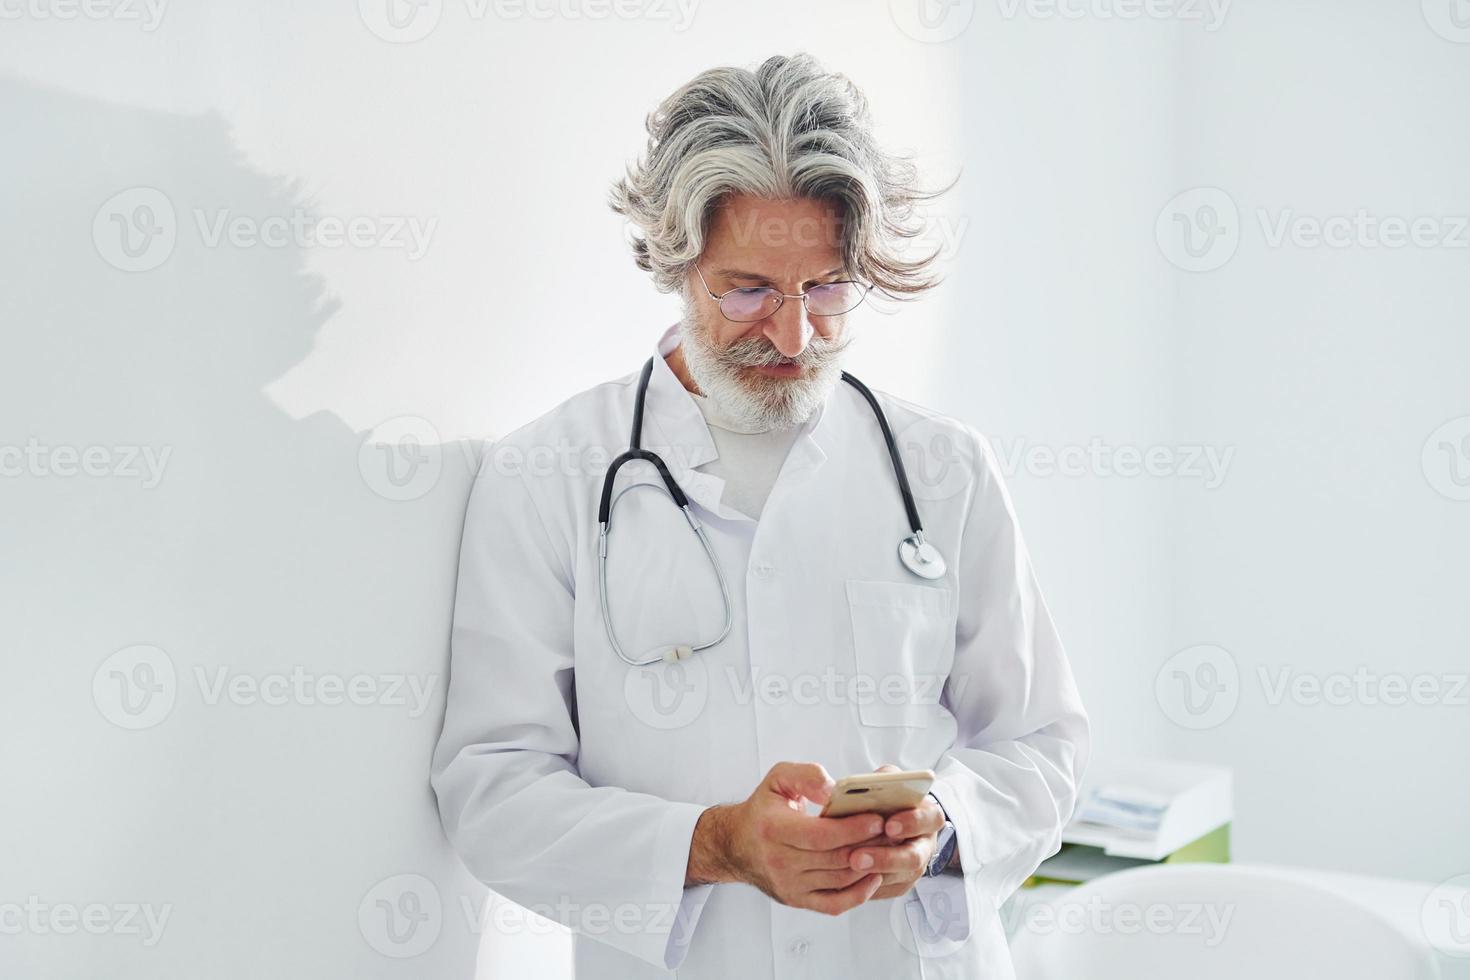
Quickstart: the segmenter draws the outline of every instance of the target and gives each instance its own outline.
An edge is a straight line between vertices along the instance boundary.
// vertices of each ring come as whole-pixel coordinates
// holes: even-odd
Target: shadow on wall
[[[302,247],[210,241],[221,214],[257,223],[299,207],[295,186],[249,168],[221,118],[176,116],[111,105],[0,78],[0,116],[6,120],[3,320],[6,352],[0,363],[0,610],[7,628],[0,748],[0,827],[5,827],[4,901],[21,904],[20,929],[0,946],[0,973],[8,976],[469,977],[484,891],[464,874],[443,840],[426,774],[442,711],[457,540],[478,446],[413,442],[424,421],[399,420],[368,435],[324,412],[296,421],[275,408],[261,389],[303,357],[327,318],[348,315],[306,271]]]

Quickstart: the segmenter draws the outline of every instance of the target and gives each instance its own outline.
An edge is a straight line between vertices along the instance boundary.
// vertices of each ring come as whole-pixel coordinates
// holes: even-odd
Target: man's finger
[[[764,783],[768,790],[789,800],[804,798],[822,804],[827,802],[835,782],[821,765],[814,763],[783,762],[776,764],[768,773]]]
[[[834,870],[851,868],[850,857],[853,846],[847,846],[825,851],[800,849],[789,845],[780,845],[782,857],[786,867],[804,870]]]
[[[845,865],[837,869],[812,870],[804,872],[799,876],[799,884],[805,890],[811,891],[843,889],[868,876],[868,873],[854,871]]]
[[[944,823],[943,811],[931,800],[927,800],[918,807],[897,812],[887,818],[884,829],[885,835],[892,840],[905,840],[937,832]]]
[[[853,870],[863,872],[877,872],[885,874],[916,874],[924,871],[927,853],[933,848],[926,845],[924,837],[904,844],[879,847],[856,848],[851,852],[850,866]]]
[[[876,814],[856,814],[844,817],[820,817],[794,812],[777,815],[774,819],[776,840],[804,850],[825,851],[852,845],[882,834],[883,818]]]
[[[820,890],[807,893],[800,902],[800,906],[831,915],[836,915],[849,910],[869,900],[882,884],[882,875],[870,873],[846,888],[834,890]]]

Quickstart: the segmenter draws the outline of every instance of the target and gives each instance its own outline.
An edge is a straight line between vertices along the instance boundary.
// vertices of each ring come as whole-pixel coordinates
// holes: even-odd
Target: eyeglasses
[[[850,311],[860,305],[872,286],[856,281],[841,281],[818,285],[803,293],[785,294],[771,287],[738,287],[721,294],[713,293],[696,263],[695,268],[708,294],[716,301],[725,318],[737,322],[755,322],[771,316],[782,306],[785,298],[801,298],[809,316],[836,316]]]

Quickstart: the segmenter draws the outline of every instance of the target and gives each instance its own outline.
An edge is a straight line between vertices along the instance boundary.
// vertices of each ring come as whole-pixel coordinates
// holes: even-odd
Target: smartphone
[[[935,778],[934,771],[927,770],[864,773],[845,777],[838,780],[829,800],[820,815],[826,817],[841,817],[860,813],[871,812],[887,816],[902,810],[914,808],[922,803]]]

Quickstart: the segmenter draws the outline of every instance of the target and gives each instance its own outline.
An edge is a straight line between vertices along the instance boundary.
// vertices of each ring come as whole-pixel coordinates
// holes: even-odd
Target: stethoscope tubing
[[[683,659],[695,652],[715,646],[729,634],[733,624],[733,609],[726,580],[712,545],[702,525],[692,513],[687,497],[659,455],[640,446],[647,391],[655,361],[651,356],[642,369],[636,390],[632,426],[628,449],[613,460],[605,474],[598,507],[598,552],[600,607],[608,638],[616,654],[629,666],[646,666],[657,662]],[[668,496],[682,512],[700,541],[715,572],[724,604],[724,622],[720,633],[712,639],[695,644],[669,648],[668,652],[640,660],[628,657],[617,639],[611,617],[607,584],[608,539],[616,473],[624,464],[635,460],[647,461],[654,466]],[[880,428],[892,465],[912,535],[900,543],[900,553],[910,570],[929,579],[943,574],[942,557],[934,570],[919,571],[904,550],[920,553],[926,548],[938,557],[932,546],[925,542],[924,532],[902,459],[886,416],[871,389],[844,370],[840,378],[857,390],[870,406]],[[619,493],[619,499],[627,491],[646,484],[633,484]]]

